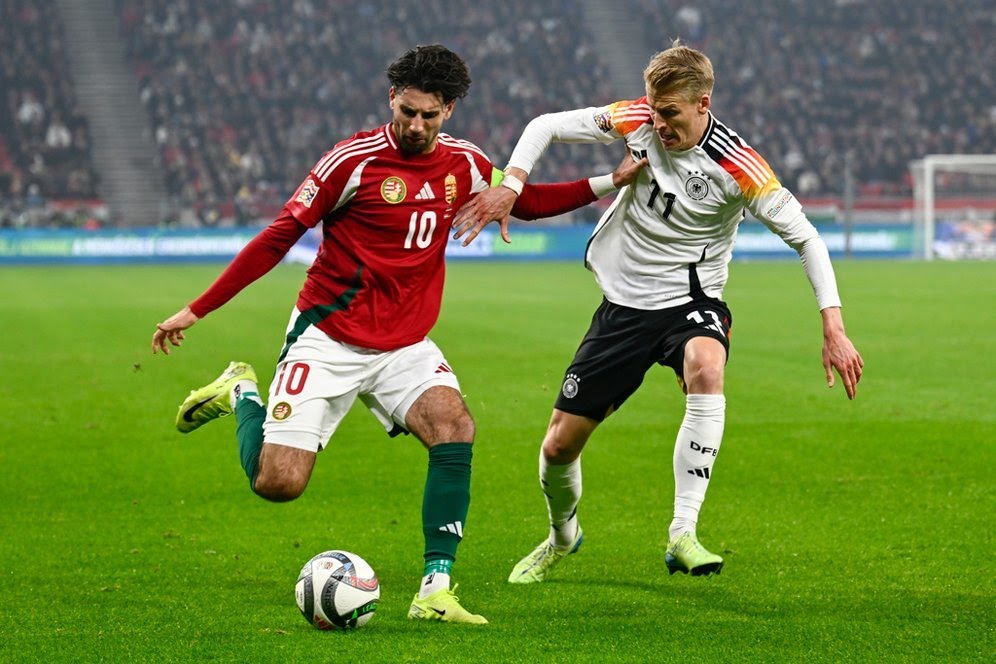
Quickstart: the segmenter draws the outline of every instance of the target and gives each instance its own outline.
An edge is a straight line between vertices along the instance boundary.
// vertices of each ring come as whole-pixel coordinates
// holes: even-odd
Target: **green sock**
[[[425,560],[423,576],[427,576],[431,574],[441,574],[450,575],[454,561],[454,560],[446,558],[437,558],[429,560]]]
[[[243,392],[237,400],[235,406],[235,411],[237,422],[237,436],[241,464],[253,489],[258,470],[258,464],[263,442],[263,426],[266,416],[266,410],[257,393]]]
[[[456,551],[463,534],[469,507],[472,451],[472,443],[444,443],[430,448],[427,478],[423,498],[422,518],[425,541],[424,557],[428,565],[430,561],[448,560],[451,566],[456,557]]]

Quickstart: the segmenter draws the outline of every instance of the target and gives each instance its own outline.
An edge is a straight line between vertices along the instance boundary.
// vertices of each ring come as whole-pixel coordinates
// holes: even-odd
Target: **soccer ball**
[[[374,571],[368,563],[356,554],[340,550],[329,550],[316,555],[303,566],[296,583],[295,594],[298,607],[306,620],[320,630],[348,629],[361,627],[371,619],[377,607],[380,594],[379,582]]]

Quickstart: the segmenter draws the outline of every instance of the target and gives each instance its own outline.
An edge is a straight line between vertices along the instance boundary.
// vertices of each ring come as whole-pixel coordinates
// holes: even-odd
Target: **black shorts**
[[[733,317],[724,301],[703,297],[681,306],[659,310],[639,310],[614,304],[604,299],[593,316],[591,324],[566,373],[555,407],[569,413],[601,421],[635,392],[642,382],[647,371],[655,364],[670,366],[681,379],[683,371],[684,346],[693,337],[707,336],[719,340],[730,354],[729,337]]]

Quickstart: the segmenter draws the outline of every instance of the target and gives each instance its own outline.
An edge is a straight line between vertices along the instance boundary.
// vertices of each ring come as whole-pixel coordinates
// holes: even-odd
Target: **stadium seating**
[[[169,191],[186,204],[201,208],[229,201],[234,215],[243,220],[283,202],[325,150],[356,131],[380,125],[388,120],[386,65],[416,43],[443,42],[466,58],[475,82],[445,130],[476,143],[502,165],[525,121],[541,112],[612,99],[603,89],[608,78],[574,17],[581,11],[575,2],[539,3],[523,0],[498,3],[428,2],[413,8],[386,2],[349,3],[336,0],[297,2],[212,3],[210,12],[200,3],[118,0],[125,34],[167,172]],[[565,180],[610,171],[617,161],[593,164],[591,150],[575,159],[564,145],[538,170],[537,180]]]
[[[46,199],[89,199],[95,195],[96,176],[93,169],[88,124],[78,109],[72,83],[68,74],[67,55],[63,47],[59,15],[53,0],[34,0],[30,2],[0,2],[0,110],[0,227],[34,225]],[[59,223],[72,223],[72,218],[58,219]]]
[[[137,77],[173,203],[196,210],[202,223],[211,224],[226,216],[245,224],[272,214],[318,157],[335,141],[388,120],[385,66],[411,44],[443,42],[466,57],[475,83],[445,129],[480,145],[499,165],[504,163],[523,125],[538,113],[612,101],[616,96],[605,61],[584,29],[582,0],[479,2],[472,0],[430,0],[415,7],[378,0],[183,2],[176,0],[113,0],[121,19],[121,36]],[[803,198],[842,195],[846,163],[850,165],[858,196],[910,197],[908,166],[909,160],[934,152],[996,153],[996,101],[991,63],[996,61],[992,0],[963,0],[958,10],[906,0],[840,0],[815,4],[791,0],[760,0],[743,11],[731,11],[726,0],[629,0],[619,8],[632,16],[633,39],[643,43],[647,57],[678,37],[710,54],[717,70],[713,110],[767,157],[783,181]],[[0,3],[0,90],[0,210],[27,203],[29,187],[37,198],[82,198],[96,193],[87,125],[75,106],[54,0]],[[535,181],[565,180],[608,171],[622,151],[588,146],[555,146],[536,172]]]
[[[802,196],[841,193],[845,159],[850,155],[858,195],[911,195],[908,162],[929,153],[996,153],[996,86],[992,63],[996,62],[996,15],[991,0],[963,0],[956,5],[903,0],[838,0],[834,2],[801,2],[797,0],[763,0],[733,12],[726,0],[636,0],[647,38],[666,46],[666,41],[656,36],[678,36],[709,54],[717,72],[714,111],[768,158],[784,182]]]

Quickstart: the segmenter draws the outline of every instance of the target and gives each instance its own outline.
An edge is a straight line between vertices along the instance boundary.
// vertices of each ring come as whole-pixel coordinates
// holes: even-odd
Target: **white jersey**
[[[635,159],[647,156],[649,163],[633,184],[623,188],[598,223],[588,243],[586,261],[608,301],[632,308],[654,310],[685,304],[697,296],[722,297],[738,226],[745,216],[745,208],[799,252],[821,308],[841,306],[827,248],[792,193],[781,185],[764,159],[734,133],[709,114],[707,130],[697,145],[685,151],[666,151],[653,128],[651,109],[645,98],[541,116],[528,124],[508,163],[529,173],[550,142],[585,143],[610,143],[623,138]]]

